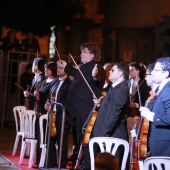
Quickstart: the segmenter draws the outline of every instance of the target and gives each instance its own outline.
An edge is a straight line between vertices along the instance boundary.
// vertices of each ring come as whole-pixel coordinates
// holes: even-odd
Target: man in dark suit
[[[100,108],[98,112],[98,114],[96,122],[94,126],[93,136],[96,137],[114,137],[123,139],[128,141],[127,122],[127,120],[126,122],[128,112],[130,99],[129,98],[129,89],[126,83],[126,81],[129,77],[129,68],[127,64],[120,62],[116,63],[115,63],[110,72],[109,79],[112,83],[113,83],[104,99],[102,100]],[[120,160],[121,163],[122,155],[122,149],[120,149],[116,154]]]
[[[165,58],[161,58],[157,59],[155,66],[151,74],[152,74],[152,81],[157,84],[158,84],[159,88],[158,92],[156,94],[155,98],[152,100],[151,105],[153,107],[149,107],[149,109],[145,107],[140,107],[141,116],[145,117],[146,119],[150,121],[150,130],[148,136],[149,136],[148,140],[148,147],[150,150],[150,156],[170,156],[170,94],[169,96],[170,88],[170,57],[163,57]]]
[[[71,80],[68,78],[67,73],[65,73],[63,68],[59,67],[57,69],[57,74],[59,78],[56,81],[56,82],[51,89],[50,92],[49,96],[45,105],[45,109],[49,111],[51,109],[51,105],[53,101],[52,98],[53,97],[54,97],[56,102],[60,103],[64,106],[65,106],[68,93],[71,84]],[[54,105],[54,110],[52,111],[56,112],[56,125],[57,133],[56,137],[50,137],[49,153],[48,164],[48,168],[52,168],[56,167],[56,149],[55,145],[57,141],[58,149],[58,151],[60,147],[61,131],[62,123],[62,119],[63,113],[62,115],[62,110],[61,106],[57,105]],[[66,168],[67,159],[68,153],[68,136],[72,121],[66,109],[66,115],[64,132],[63,136],[62,151],[61,166],[62,168]]]
[[[32,81],[32,84],[29,90],[28,92],[28,90],[24,91],[24,96],[28,98],[29,98],[29,110],[34,110],[35,106],[36,97],[34,96],[34,92],[40,84],[45,78],[44,70],[44,66],[45,62],[44,59],[40,58],[35,58],[33,62],[32,69],[32,71],[35,75]]]
[[[137,63],[135,62],[129,64],[130,74],[130,80],[128,80],[128,85],[130,90],[129,90],[131,98],[129,114],[130,117],[139,116],[140,116],[140,113],[139,111],[140,103],[143,107],[145,104],[145,102],[149,96],[149,92],[151,89],[146,83],[145,78],[144,80],[146,70]],[[140,95],[139,97],[137,88],[139,88],[139,91]],[[140,98],[140,102],[139,100]]]
[[[79,71],[68,64],[64,61],[60,60],[56,63],[60,66],[64,68],[67,73],[74,77],[73,81],[72,81],[68,96],[68,103],[66,106],[70,114],[74,119],[75,123],[75,130],[76,137],[75,141],[77,149],[78,151],[82,141],[82,129],[91,111],[94,106],[93,97],[94,97],[92,93]],[[101,93],[105,79],[105,72],[103,68],[98,62],[100,61],[101,57],[101,52],[99,47],[93,43],[91,42],[85,42],[87,43],[83,43],[80,47],[81,53],[81,60],[82,64],[79,67],[86,80],[97,98],[101,97]],[[95,70],[98,70],[98,74],[96,74]]]

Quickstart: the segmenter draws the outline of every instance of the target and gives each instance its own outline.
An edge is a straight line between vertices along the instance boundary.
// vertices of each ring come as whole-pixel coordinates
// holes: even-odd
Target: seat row
[[[22,139],[21,150],[20,155],[19,164],[22,164],[25,152],[26,152],[26,147],[28,148],[29,156],[29,166],[27,167],[31,168],[34,162],[36,155],[37,140],[35,137],[35,126],[36,116],[35,111],[31,110],[26,110],[26,106],[17,106],[13,108],[13,109],[16,127],[16,131],[17,131],[13,150],[12,154],[13,156],[14,154],[15,156],[20,136]],[[125,170],[129,153],[129,144],[126,140],[110,137],[94,137],[96,138],[92,138],[89,142],[89,146],[91,163],[91,170],[95,170],[94,161],[95,163],[94,152],[94,144],[98,144],[100,148],[101,152],[107,152],[113,154],[111,155],[115,155],[116,152],[120,145],[123,145],[124,149],[124,153],[121,168],[121,170]],[[170,166],[170,158],[168,157],[151,157],[149,158],[148,158],[144,161],[139,161],[139,170],[149,170],[149,166],[151,166],[153,170],[154,170],[153,166],[157,166],[157,170],[168,170]],[[40,148],[42,148],[41,156],[40,158],[39,167],[44,167],[46,155],[47,148],[45,137],[45,133],[43,130],[43,120],[47,121],[48,116],[47,114],[45,115],[40,116],[39,122],[41,138],[40,136]]]

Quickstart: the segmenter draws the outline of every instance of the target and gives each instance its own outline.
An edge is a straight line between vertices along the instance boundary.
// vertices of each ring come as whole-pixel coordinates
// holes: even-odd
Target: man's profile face
[[[129,66],[130,74],[130,78],[135,79],[139,76],[139,70],[138,70],[133,66]]]

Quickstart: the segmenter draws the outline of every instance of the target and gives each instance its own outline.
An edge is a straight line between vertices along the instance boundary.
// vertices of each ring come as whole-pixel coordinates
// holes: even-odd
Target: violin
[[[130,159],[129,170],[139,170],[139,166],[137,158],[137,144],[135,140],[135,137],[133,137],[132,139],[131,137],[130,144]],[[133,130],[134,129],[138,128],[140,119],[139,116],[135,116],[133,119],[133,124],[134,122],[133,128],[134,126]]]
[[[26,110],[29,110],[29,97],[25,97],[25,102]],[[27,91],[29,91],[30,87],[31,86],[27,85]]]
[[[54,110],[52,111],[51,120],[51,124],[50,135],[51,137],[55,137],[57,133],[56,124],[56,114]],[[51,99],[52,102],[56,101],[55,100],[55,96],[52,96]]]
[[[86,129],[84,133],[82,144],[84,146],[86,146],[89,141],[91,134],[91,133],[93,129],[93,127],[95,123],[98,113],[95,109],[96,109],[96,104],[95,104],[90,115],[90,120],[89,118],[88,123]],[[106,91],[105,93],[103,90],[102,95],[98,100],[100,103],[101,101],[106,95]]]
[[[146,118],[142,117],[141,118],[141,119],[139,127],[140,134],[139,139],[140,143],[139,141],[138,155],[138,159],[140,160],[144,160],[148,154],[147,151],[147,142],[148,134],[149,126],[149,122]],[[156,93],[152,90],[149,92],[150,96],[146,102],[145,107],[147,107],[150,102],[156,97]]]

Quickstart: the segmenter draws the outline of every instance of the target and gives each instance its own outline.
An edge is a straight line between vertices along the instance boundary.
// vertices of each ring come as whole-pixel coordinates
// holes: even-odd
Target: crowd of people
[[[95,109],[98,113],[91,132],[90,137],[113,137],[123,139],[129,142],[130,138],[134,138],[140,133],[137,127],[131,131],[131,137],[128,136],[127,123],[127,117],[137,117],[142,120],[142,117],[149,121],[149,127],[147,141],[147,156],[170,156],[170,112],[170,97],[169,93],[170,89],[170,57],[159,58],[153,63],[146,66],[138,63],[134,62],[128,64],[122,61],[110,63],[106,70],[99,64],[101,57],[101,52],[98,46],[91,42],[86,42],[80,45],[80,52],[81,64],[74,66],[61,59],[55,62],[53,61],[47,63],[41,58],[35,58],[32,64],[32,72],[35,74],[29,89],[24,92],[25,98],[29,98],[29,109],[34,110],[36,104],[36,97],[38,96],[40,100],[39,115],[36,120],[36,136],[39,145],[40,131],[38,121],[40,116],[47,113],[52,109],[56,114],[56,122],[57,134],[53,137],[48,134],[50,140],[49,151],[48,168],[53,168],[57,167],[55,143],[60,148],[62,117],[62,110],[60,106],[55,105],[51,108],[53,101],[60,103],[65,107],[66,113],[65,127],[64,129],[62,150],[61,167],[66,168],[67,162],[71,160],[74,166],[77,159],[78,154],[80,150],[89,116]],[[112,165],[114,170],[120,169],[123,155],[123,149],[121,146],[113,157],[106,153],[101,155],[97,147],[95,150],[96,160],[95,164],[97,169],[108,170]],[[90,170],[90,161],[89,148],[88,144],[82,146],[82,155],[78,169],[86,170]],[[71,129],[73,137],[73,141],[74,147],[73,154],[68,160],[68,136]],[[37,157],[36,164],[39,165],[41,150],[37,146]],[[107,92],[102,100],[98,100],[102,95],[102,91]],[[151,91],[155,91],[155,95],[150,96]],[[130,163],[127,160],[127,170]],[[38,86],[40,87],[37,91]]]
[[[9,51],[19,51],[33,53],[38,52],[36,51],[40,52],[39,42],[38,41],[34,36],[33,32],[28,32],[26,33],[26,37],[22,40],[18,40],[16,36],[16,32],[13,30],[12,30],[7,33],[7,35],[3,38],[2,39],[0,45],[0,50]]]

